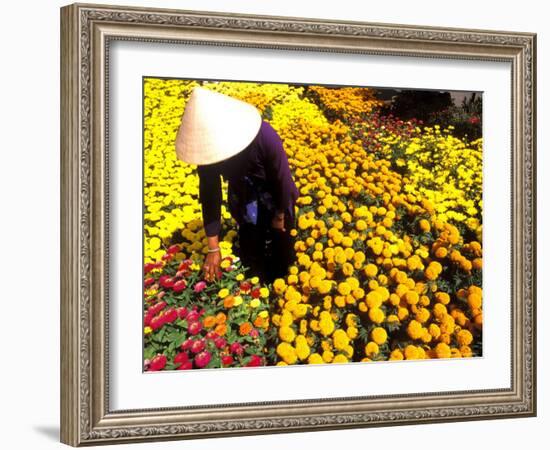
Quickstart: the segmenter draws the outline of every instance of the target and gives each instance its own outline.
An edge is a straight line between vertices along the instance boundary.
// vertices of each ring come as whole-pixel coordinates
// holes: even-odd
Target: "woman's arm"
[[[208,281],[218,278],[221,274],[220,266],[221,260],[221,254],[219,246],[219,235],[221,228],[221,206],[222,198],[220,174],[209,166],[198,166],[199,182],[199,198],[202,208],[203,223],[208,243],[208,251],[203,266],[204,277]]]

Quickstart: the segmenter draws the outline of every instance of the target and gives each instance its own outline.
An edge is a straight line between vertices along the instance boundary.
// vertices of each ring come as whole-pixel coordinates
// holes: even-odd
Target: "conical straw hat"
[[[256,136],[260,128],[262,119],[258,110],[253,106],[243,101],[197,86],[192,92],[186,106],[176,138],[176,154],[179,159],[189,164],[202,165],[211,164],[228,159],[246,148]]]

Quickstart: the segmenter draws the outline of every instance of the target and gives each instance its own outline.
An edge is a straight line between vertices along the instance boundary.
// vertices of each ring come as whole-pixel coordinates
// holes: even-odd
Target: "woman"
[[[230,213],[239,225],[237,253],[250,275],[255,275],[267,283],[285,275],[294,258],[294,243],[290,233],[294,225],[294,208],[298,193],[280,137],[268,122],[263,121],[257,109],[248,103],[197,86],[193,91],[188,101],[176,139],[176,150],[178,158],[188,163],[197,165],[200,183],[199,196],[202,207],[203,222],[208,242],[208,250],[203,267],[205,279],[211,281],[220,276],[221,255],[219,245],[221,226],[221,206],[222,202],[221,177],[228,181],[228,204]]]

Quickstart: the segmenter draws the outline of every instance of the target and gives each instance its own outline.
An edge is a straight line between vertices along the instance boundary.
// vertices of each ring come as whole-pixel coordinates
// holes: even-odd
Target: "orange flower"
[[[259,328],[264,326],[264,319],[261,317],[259,316],[258,315],[254,321],[254,326]]]
[[[225,323],[227,318],[225,314],[222,311],[215,316],[215,320],[216,324],[220,325]]]
[[[234,300],[234,296],[232,295],[230,295],[226,297],[223,302],[224,307],[228,309],[234,306],[235,301]]]
[[[252,324],[251,326],[250,322],[244,322],[246,323],[242,323],[239,327],[239,332],[241,336],[244,336],[249,334],[252,329]]]
[[[216,320],[214,316],[208,316],[203,319],[203,323],[206,328],[210,328],[214,326],[216,324]]]
[[[214,330],[218,335],[223,336],[226,334],[227,330],[227,325],[224,323],[216,326]]]

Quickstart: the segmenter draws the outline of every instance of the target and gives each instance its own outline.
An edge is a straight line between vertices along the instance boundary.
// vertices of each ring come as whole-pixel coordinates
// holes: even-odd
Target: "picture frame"
[[[61,441],[73,446],[270,433],[275,433],[536,416],[536,53],[536,34],[529,33],[338,21],[314,19],[80,4],[74,4],[61,8],[61,351]],[[243,403],[115,410],[110,405],[110,377],[109,284],[113,281],[109,269],[109,184],[113,181],[109,168],[109,135],[110,131],[109,88],[110,46],[116,41],[153,42],[165,45],[198,43],[212,46],[318,52],[465,61],[473,65],[483,60],[510,63],[511,131],[510,236],[511,253],[510,282],[511,299],[510,387],[504,388],[347,397]]]

